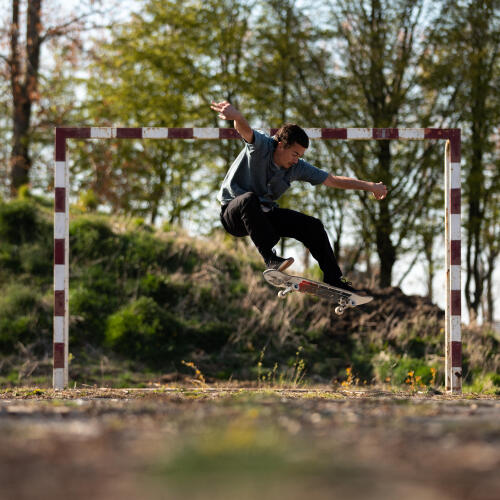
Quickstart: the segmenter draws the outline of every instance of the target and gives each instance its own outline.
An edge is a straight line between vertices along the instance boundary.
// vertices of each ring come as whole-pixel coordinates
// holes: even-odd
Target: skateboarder
[[[225,230],[232,235],[239,237],[249,235],[264,260],[267,267],[282,271],[293,263],[295,259],[278,256],[273,249],[281,237],[290,237],[303,243],[317,261],[324,275],[324,282],[333,286],[357,292],[343,277],[322,222],[318,219],[293,210],[280,208],[276,201],[290,186],[292,181],[305,181],[314,185],[323,184],[330,187],[371,191],[378,200],[386,198],[387,188],[382,182],[375,183],[341,176],[334,176],[304,161],[302,157],[309,145],[309,138],[303,129],[294,124],[284,124],[273,137],[252,129],[241,113],[226,100],[218,103],[212,102],[211,109],[219,113],[219,117],[226,120],[234,120],[234,126],[245,142],[245,146],[231,166],[224,180],[218,195],[221,206],[220,219]]]

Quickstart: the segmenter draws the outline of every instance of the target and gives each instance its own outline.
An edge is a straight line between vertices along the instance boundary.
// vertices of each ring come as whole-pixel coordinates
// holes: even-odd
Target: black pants
[[[249,235],[264,259],[268,258],[272,249],[278,242],[281,237],[289,237],[300,241],[310,250],[311,254],[317,261],[324,274],[324,281],[332,282],[339,278],[342,274],[335,257],[327,234],[322,223],[319,219],[288,209],[275,208],[268,212],[263,212],[258,196],[250,192],[234,198],[229,204],[222,207],[220,216],[222,225],[229,234],[240,237]]]

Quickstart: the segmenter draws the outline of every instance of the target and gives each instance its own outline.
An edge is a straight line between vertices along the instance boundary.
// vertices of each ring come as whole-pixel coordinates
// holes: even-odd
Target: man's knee
[[[247,192],[239,197],[241,205],[244,210],[260,209],[260,201],[258,197],[255,193],[251,192]]]
[[[241,195],[239,196],[239,200],[240,199],[242,203],[252,203],[259,202],[259,199],[257,195],[253,192],[248,192]]]
[[[311,227],[309,228],[315,232],[321,232],[325,231],[324,225],[320,219],[311,216],[308,222],[308,226]]]

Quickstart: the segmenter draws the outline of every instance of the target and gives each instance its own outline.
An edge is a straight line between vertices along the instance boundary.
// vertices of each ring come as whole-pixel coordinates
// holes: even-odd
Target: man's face
[[[297,163],[304,154],[307,149],[297,143],[293,143],[290,147],[285,147],[282,142],[278,142],[278,145],[275,151],[274,158],[275,163],[279,166],[285,168],[289,168]]]

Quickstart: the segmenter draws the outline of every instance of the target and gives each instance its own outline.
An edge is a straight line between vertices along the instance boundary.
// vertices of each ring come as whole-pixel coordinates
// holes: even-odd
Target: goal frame
[[[446,391],[453,394],[462,394],[461,291],[461,129],[455,128],[304,128],[310,139],[315,140],[434,140],[445,141],[444,168],[445,248],[446,297],[445,318],[445,383]],[[188,139],[205,140],[240,139],[239,133],[234,128],[174,128],[152,127],[123,128],[117,127],[55,127],[54,213],[54,310],[53,333],[53,387],[58,391],[68,386],[69,324],[69,194],[70,190],[69,157],[67,151],[67,141],[71,139]],[[266,129],[272,135],[279,129]]]

